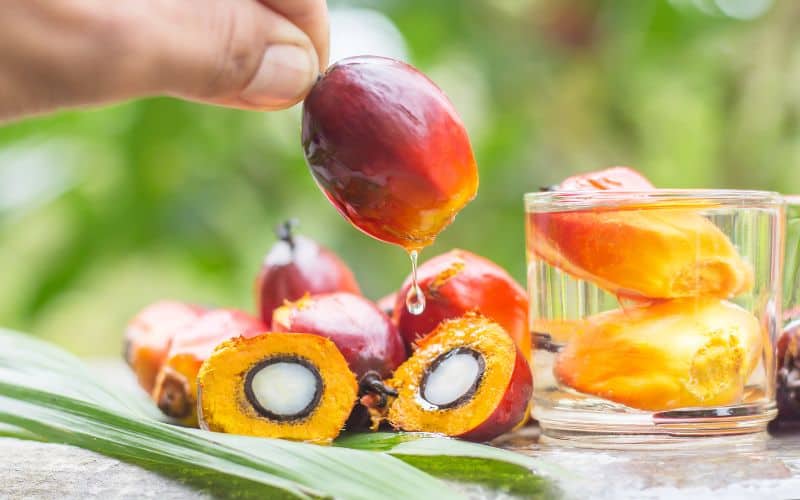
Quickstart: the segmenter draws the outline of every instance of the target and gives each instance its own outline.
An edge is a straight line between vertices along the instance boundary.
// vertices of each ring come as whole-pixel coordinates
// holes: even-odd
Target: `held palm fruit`
[[[279,239],[266,256],[261,270],[255,282],[256,302],[262,320],[266,325],[271,322],[273,311],[283,304],[285,300],[296,300],[307,294],[317,294],[341,291],[360,294],[360,290],[352,272],[346,264],[331,251],[308,238],[292,233],[293,221],[288,221],[279,227],[277,231]]]
[[[330,340],[320,336],[302,333],[269,333],[252,338],[237,337],[222,343],[203,364],[198,376],[200,424],[202,428],[219,432],[324,443],[328,443],[338,435],[353,407],[357,397],[357,384],[355,376],[349,369],[346,360]]]
[[[397,301],[394,308],[394,317],[402,336],[409,346],[435,329],[441,321],[462,316],[467,312],[474,311],[498,323],[512,338],[527,360],[530,356],[531,344],[527,321],[528,299],[525,290],[501,267],[489,260],[468,251],[456,249],[428,260],[417,270],[418,285],[424,294],[426,306],[420,315],[411,314],[405,306],[405,298],[411,286],[411,277],[407,278],[397,295]]]
[[[161,301],[150,305],[141,311],[128,323],[125,333],[125,359],[137,378],[139,385],[149,393],[153,390],[157,376],[167,356],[174,335],[182,328],[199,318],[204,310],[196,306],[174,301]]]
[[[588,318],[586,328],[575,335],[557,356],[553,372],[561,384],[584,393],[591,394],[641,410],[656,411],[699,406],[722,406],[738,403],[742,397],[746,381],[760,360],[762,349],[762,330],[756,317],[749,312],[729,302],[711,298],[675,300],[637,309],[608,311]]]
[[[389,382],[399,393],[389,406],[388,419],[393,426],[408,431],[436,432],[473,441],[488,441],[514,428],[526,418],[533,387],[532,375],[526,360],[502,327],[486,318],[475,314],[468,314],[463,317],[444,321],[430,334],[418,342],[418,349],[395,373]]]
[[[710,295],[725,298],[745,293],[752,287],[753,273],[749,264],[742,259],[726,235],[710,221],[696,212],[700,207],[665,207],[651,204],[633,207],[599,209],[591,212],[585,210],[530,213],[527,226],[529,247],[544,261],[580,279],[590,281],[615,294],[637,300],[644,298],[666,299]],[[638,173],[624,166],[568,178],[553,190],[564,196],[580,196],[580,191],[638,190],[649,191],[653,186]]]
[[[239,336],[250,337],[261,334],[267,330],[261,322],[243,312],[230,309],[219,309],[206,312],[195,321],[178,331],[174,337],[165,363],[158,375],[152,397],[162,412],[167,415],[180,420],[187,425],[196,425],[196,394],[197,390],[196,377],[201,365],[211,354],[217,345],[226,340]]]
[[[478,185],[477,167],[465,128],[449,100],[435,84],[414,68],[402,62],[382,57],[362,56],[342,60],[331,66],[313,87],[303,103],[302,144],[311,173],[326,196],[342,215],[357,228],[374,238],[410,249],[419,249],[432,243],[438,233],[451,223],[457,213],[475,196]]]
[[[305,297],[293,303],[288,303],[274,311],[272,322],[272,330],[278,332],[301,332],[319,335],[331,339],[347,361],[350,368],[357,376],[364,389],[368,389],[372,383],[390,377],[393,372],[407,357],[406,349],[398,332],[387,316],[378,309],[376,305],[361,296],[340,292]]]

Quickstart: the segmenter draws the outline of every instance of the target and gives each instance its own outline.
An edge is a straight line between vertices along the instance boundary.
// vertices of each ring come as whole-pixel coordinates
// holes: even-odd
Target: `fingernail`
[[[268,107],[285,105],[295,102],[308,91],[317,75],[316,61],[312,58],[310,51],[294,45],[273,45],[267,47],[260,66],[252,80],[241,94],[241,98],[255,105]]]

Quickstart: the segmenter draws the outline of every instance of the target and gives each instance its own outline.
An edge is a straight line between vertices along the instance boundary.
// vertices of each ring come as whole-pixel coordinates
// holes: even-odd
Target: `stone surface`
[[[560,485],[569,498],[627,499],[714,498],[737,499],[761,499],[800,498],[800,429],[746,439],[726,439],[720,444],[702,446],[698,443],[668,450],[593,450],[566,448],[539,442],[537,427],[528,427],[498,443],[502,446],[529,455],[543,458],[574,475],[573,479]],[[0,438],[0,499],[127,499],[152,498],[176,500],[230,496],[230,485],[224,490],[215,489],[215,474],[142,467],[71,446],[26,441],[10,438]],[[117,363],[101,363],[94,365],[108,383],[131,383]],[[495,495],[473,487],[454,485],[470,498],[489,498]],[[235,493],[240,498],[251,485],[242,484]]]
[[[505,442],[505,446],[523,453],[544,458],[574,474],[574,480],[560,486],[570,498],[625,499],[704,499],[708,498],[743,499],[800,498],[800,433],[765,438],[761,443],[717,448],[667,451],[610,451],[557,448],[535,442],[536,429],[527,429]],[[179,471],[150,470],[71,446],[40,443],[0,437],[0,499],[128,499],[151,498],[178,500],[227,496],[227,491],[215,491],[212,475],[200,478],[183,474]],[[492,496],[475,488],[460,487],[470,498],[488,498]]]

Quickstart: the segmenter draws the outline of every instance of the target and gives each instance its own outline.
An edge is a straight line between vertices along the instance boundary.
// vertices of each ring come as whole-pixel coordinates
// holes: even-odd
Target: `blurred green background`
[[[634,165],[662,187],[729,187],[800,191],[800,2],[761,0],[489,0],[477,1],[386,0],[367,2],[331,2],[333,58],[371,52],[407,59],[432,77],[451,97],[469,129],[482,175],[479,196],[423,255],[423,259],[456,246],[473,250],[502,264],[522,282],[524,274],[522,194],[577,172],[618,164]],[[352,264],[366,294],[376,298],[395,289],[410,269],[404,252],[379,243],[350,228],[321,195],[304,165],[299,140],[299,109],[267,114],[220,109],[169,99],[152,99],[91,111],[61,113],[0,128],[0,324],[56,341],[81,355],[117,355],[125,321],[146,303],[166,297],[253,310],[252,283],[263,255],[275,240],[271,229],[285,217],[299,217],[302,232],[330,247]]]

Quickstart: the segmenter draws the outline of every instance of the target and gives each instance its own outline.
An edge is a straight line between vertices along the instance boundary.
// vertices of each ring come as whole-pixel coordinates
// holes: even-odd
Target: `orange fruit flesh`
[[[763,342],[762,330],[757,319],[749,312],[729,302],[711,298],[699,298],[670,301],[639,309],[610,311],[587,318],[586,325],[557,356],[554,372],[559,382],[580,392],[591,394],[641,410],[657,411],[687,407],[729,405],[740,401],[746,381],[760,360]]]
[[[529,220],[529,246],[536,256],[578,278],[590,281],[615,294],[656,298],[677,298],[709,295],[724,298],[744,293],[752,287],[753,272],[749,264],[742,259],[726,235],[705,217],[686,209],[664,208],[633,209],[629,207],[622,210],[587,211],[531,214]]]
[[[501,327],[485,318],[471,314],[460,318],[446,321],[420,341],[414,355],[396,370],[394,376],[388,383],[398,391],[398,396],[389,407],[388,420],[393,426],[409,431],[435,432],[453,436],[463,435],[480,426],[491,416],[504,396],[513,374],[517,352],[514,341]],[[421,384],[426,372],[439,356],[460,347],[470,349],[482,355],[484,362],[484,372],[472,398],[463,405],[442,409],[429,404],[421,396]]]
[[[203,364],[198,375],[199,415],[201,427],[217,432],[314,442],[321,444],[328,444],[339,434],[357,399],[358,387],[355,376],[349,369],[346,361],[333,342],[323,337],[301,333],[270,333],[251,338],[238,337],[221,343]],[[323,388],[319,402],[309,415],[295,421],[275,421],[261,414],[249,401],[246,395],[246,379],[250,370],[263,361],[280,356],[289,356],[301,358],[317,369],[322,379]]]

